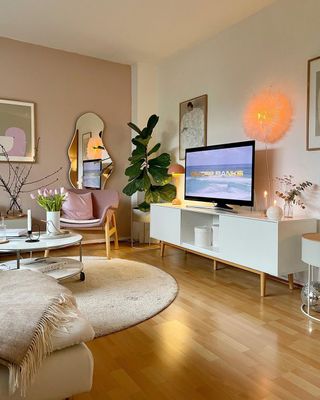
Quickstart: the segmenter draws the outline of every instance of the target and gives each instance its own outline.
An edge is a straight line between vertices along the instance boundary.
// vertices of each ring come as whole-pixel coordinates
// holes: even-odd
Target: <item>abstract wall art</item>
[[[0,161],[7,161],[1,150],[5,149],[9,157],[10,161],[25,162],[35,162],[35,130],[34,107],[34,103],[0,99]]]

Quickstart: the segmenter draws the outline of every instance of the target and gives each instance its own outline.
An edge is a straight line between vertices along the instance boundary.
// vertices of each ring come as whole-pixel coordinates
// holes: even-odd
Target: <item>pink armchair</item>
[[[117,191],[112,189],[99,190],[81,189],[68,189],[68,191],[81,194],[92,192],[93,212],[94,218],[98,220],[94,222],[78,223],[61,222],[61,227],[71,230],[99,230],[104,229],[105,233],[106,249],[106,254],[107,258],[110,258],[110,239],[114,234],[114,241],[115,249],[119,249],[118,240],[118,236],[115,212],[119,204],[119,195]]]

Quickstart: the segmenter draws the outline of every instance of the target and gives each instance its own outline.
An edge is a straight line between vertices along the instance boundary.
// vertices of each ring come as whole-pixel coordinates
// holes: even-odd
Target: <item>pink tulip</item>
[[[43,195],[43,193],[41,189],[38,189],[38,192],[39,196]]]
[[[30,195],[31,199],[35,200],[36,198],[36,196],[35,195],[31,193]]]
[[[65,189],[66,188],[62,187],[60,189],[60,194],[65,194]]]
[[[44,197],[48,197],[49,193],[50,192],[46,189],[44,189],[43,194]]]
[[[59,193],[58,189],[55,189],[54,192],[55,195],[58,195]]]

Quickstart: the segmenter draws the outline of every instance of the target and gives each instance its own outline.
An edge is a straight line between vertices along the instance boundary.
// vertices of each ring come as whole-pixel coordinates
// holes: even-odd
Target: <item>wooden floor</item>
[[[155,317],[135,327],[87,343],[95,358],[94,384],[91,393],[74,396],[73,400],[158,400],[207,399],[297,400],[320,399],[320,325],[309,323],[300,311],[300,290],[289,291],[286,285],[276,282],[268,282],[268,296],[260,299],[258,276],[241,270],[226,268],[213,273],[209,260],[174,249],[168,249],[164,258],[159,258],[159,248],[138,248],[132,249],[123,244],[118,251],[113,251],[113,256],[146,262],[159,267],[173,275],[178,282],[180,290],[177,298],[171,306]],[[103,245],[84,247],[84,255],[104,255]]]

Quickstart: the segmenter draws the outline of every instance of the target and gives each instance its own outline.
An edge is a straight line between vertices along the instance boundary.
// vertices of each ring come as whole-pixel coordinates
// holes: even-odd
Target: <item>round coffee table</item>
[[[27,268],[28,262],[24,263],[26,265],[21,265],[21,255],[24,253],[31,253],[35,251],[41,251],[64,248],[75,245],[79,245],[79,260],[73,260],[72,266],[68,263],[65,268],[61,267],[57,273],[53,273],[54,270],[46,272],[50,275],[55,276],[59,280],[61,280],[79,274],[82,281],[86,278],[83,271],[82,254],[82,248],[81,244],[82,240],[82,235],[71,233],[61,237],[48,238],[45,234],[40,235],[40,240],[37,242],[27,242],[25,238],[15,238],[6,243],[0,244],[0,253],[12,254],[16,254],[16,268],[20,270],[20,265],[23,269]],[[24,261],[29,261],[30,266],[31,259],[24,259]],[[32,264],[32,269],[36,268],[36,264]],[[10,264],[10,262],[4,264]]]

